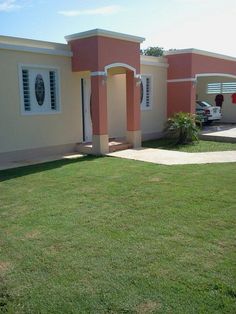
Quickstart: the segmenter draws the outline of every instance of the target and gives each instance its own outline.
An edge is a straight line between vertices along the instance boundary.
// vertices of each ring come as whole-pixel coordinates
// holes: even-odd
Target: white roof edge
[[[0,35],[0,44],[11,45],[18,45],[28,47],[38,48],[53,49],[58,49],[68,51],[70,51],[70,46],[69,48],[68,44],[63,43],[51,42],[38,40],[25,38],[15,37],[10,36],[6,36]]]
[[[71,51],[56,49],[48,48],[44,48],[22,45],[0,43],[0,50],[8,50],[15,51],[28,52],[32,53],[43,54],[59,56],[72,57],[72,53]]]
[[[102,29],[93,29],[88,31],[72,34],[64,37],[67,42],[78,39],[91,37],[96,36],[100,36],[118,39],[134,42],[142,43],[145,39],[145,38],[132,35],[130,35],[122,33],[110,31]]]
[[[222,54],[206,51],[198,49],[192,48],[188,48],[186,49],[179,49],[171,51],[166,51],[164,52],[164,56],[180,54],[190,53],[202,55],[211,57],[223,59],[225,60],[236,61],[236,57],[234,57]]]

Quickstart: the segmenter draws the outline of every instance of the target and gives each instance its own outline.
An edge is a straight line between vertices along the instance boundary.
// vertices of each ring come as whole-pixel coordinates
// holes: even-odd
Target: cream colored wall
[[[107,82],[107,103],[108,109],[108,133],[110,138],[115,137],[126,137],[126,78],[125,74],[117,74],[115,75],[109,75]]]
[[[80,77],[78,73],[72,73],[71,68],[71,58],[67,57],[25,52],[20,52],[8,50],[0,50],[0,147],[0,153],[13,151],[74,143],[82,141],[82,120],[81,107],[80,84]],[[20,114],[20,96],[18,74],[18,64],[23,64],[44,65],[59,68],[60,78],[61,113],[41,115],[34,115],[28,116]]]
[[[166,108],[167,100],[167,87],[166,83],[167,77],[167,68],[151,65],[141,65],[141,74],[147,74],[152,76],[152,88],[153,90],[152,107],[148,110],[141,111],[141,129],[143,138],[154,137],[159,135],[163,130],[167,117],[167,112]],[[108,110],[108,127],[109,137],[126,137],[126,80],[125,74],[117,74],[115,75],[109,75],[107,82]]]
[[[216,77],[199,77],[197,81],[197,95],[199,100],[204,100],[214,105],[215,105],[215,98],[216,94],[208,94],[206,93],[207,83],[220,82],[236,82],[236,79],[227,77],[218,77],[214,76]],[[231,97],[232,94],[223,94],[224,98],[224,101],[222,109],[222,122],[232,123],[236,123],[236,104],[232,104]]]
[[[155,138],[155,133],[159,133],[163,131],[164,125],[167,119],[167,82],[166,84],[167,76],[167,67],[162,67],[151,65],[141,65],[141,74],[148,74],[152,76],[152,85],[153,93],[152,106],[150,110],[145,110],[141,112],[141,128],[143,137],[145,138],[147,134],[152,134],[153,132]]]

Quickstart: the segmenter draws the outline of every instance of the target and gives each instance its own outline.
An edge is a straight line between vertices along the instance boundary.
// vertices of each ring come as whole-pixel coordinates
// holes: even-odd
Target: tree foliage
[[[157,47],[149,47],[145,49],[141,50],[141,54],[143,55],[152,56],[157,56],[155,57],[163,56],[164,52],[164,48],[156,46]]]

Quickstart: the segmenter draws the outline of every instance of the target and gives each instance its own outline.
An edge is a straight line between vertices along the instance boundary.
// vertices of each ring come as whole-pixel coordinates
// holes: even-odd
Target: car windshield
[[[196,103],[198,103],[198,105],[200,105],[202,107],[211,107],[213,106],[208,103],[204,101],[200,101]]]

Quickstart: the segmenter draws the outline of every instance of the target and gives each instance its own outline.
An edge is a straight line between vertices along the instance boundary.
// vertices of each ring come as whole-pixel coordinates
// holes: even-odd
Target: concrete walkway
[[[166,165],[173,165],[194,164],[220,163],[232,162],[236,162],[236,151],[207,152],[199,153],[192,153],[173,151],[160,149],[146,148],[142,148],[138,149],[131,149],[110,153],[109,152],[108,156],[117,157],[136,160]]]

